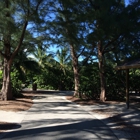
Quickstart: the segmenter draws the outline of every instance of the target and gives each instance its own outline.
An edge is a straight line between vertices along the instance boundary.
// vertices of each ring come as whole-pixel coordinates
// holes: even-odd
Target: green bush
[[[23,97],[23,95],[21,93],[22,86],[22,82],[19,78],[20,75],[18,71],[14,69],[15,70],[11,72],[11,76],[12,88],[12,92],[14,97]]]

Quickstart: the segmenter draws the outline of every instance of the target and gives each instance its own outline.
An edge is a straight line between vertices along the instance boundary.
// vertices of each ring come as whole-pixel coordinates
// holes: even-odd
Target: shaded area
[[[138,59],[130,61],[131,62],[127,62],[122,65],[118,66],[115,67],[116,70],[125,70],[126,74],[126,101],[127,109],[129,109],[130,99],[129,100],[130,96],[129,98],[130,94],[129,96],[129,90],[130,86],[129,79],[130,75],[129,74],[129,69],[136,68],[140,68],[140,58],[138,58]]]
[[[81,99],[73,96],[67,96],[66,99],[71,101],[77,104],[84,105],[101,105],[110,106],[118,104],[122,104],[124,102],[118,101],[107,101],[103,102],[99,100],[96,100],[84,98]]]
[[[115,140],[114,138],[114,134],[119,138],[126,138],[130,139],[139,140],[140,138],[139,133],[140,135],[140,122],[138,119],[140,118],[140,114],[139,110],[127,110],[124,106],[124,104],[120,104],[116,102],[110,103],[105,103],[101,104],[97,102],[93,102],[89,101],[88,102],[82,100],[82,105],[85,102],[85,106],[80,107],[65,101],[61,98],[61,94],[56,93],[52,94],[50,93],[46,94],[40,94],[40,96],[36,96],[35,101],[33,108],[30,109],[26,115],[26,119],[22,123],[22,128],[13,132],[7,133],[10,134],[6,136],[2,139],[12,140],[10,139],[21,139],[23,140],[28,138],[29,140],[32,139],[37,140],[41,139],[58,140],[82,140],[107,139],[111,139]],[[97,120],[96,118],[92,117],[93,119],[90,118],[88,111],[94,110],[92,111],[94,117],[94,113],[99,113],[99,116],[103,114],[111,114],[106,118],[102,118],[101,121]],[[115,112],[112,116],[111,112]],[[38,115],[37,119],[35,115]],[[86,104],[87,106],[89,108],[86,108]],[[113,135],[112,130],[114,133]],[[91,107],[90,105],[91,102]]]
[[[14,140],[14,139],[23,140],[28,138],[28,140],[33,139],[35,140],[43,138],[50,140],[87,140],[92,140],[96,139],[103,140],[111,140],[115,138],[115,137],[112,133],[108,133],[111,132],[105,127],[103,123],[96,120],[86,120],[88,121],[77,122],[77,123],[54,126],[43,127],[39,128],[35,128],[22,130],[18,130],[13,132],[8,133],[3,139],[7,139]]]
[[[102,121],[112,129],[114,133],[119,139],[123,138],[127,139],[138,140],[140,139],[140,111],[139,112],[135,110],[130,113],[131,112],[126,112],[119,114],[114,115],[111,117],[105,118],[107,119],[102,119]]]
[[[30,95],[30,96],[26,94],[22,94],[25,95],[21,98],[16,98],[15,100],[1,101],[0,102],[0,110],[11,111],[16,111],[14,112],[21,111],[25,111],[29,109],[32,105],[33,103],[32,99],[34,95]]]
[[[22,122],[22,127],[19,129],[9,133],[5,132],[4,134],[8,134],[9,135],[5,135],[2,139],[11,140],[16,140],[14,139],[23,140],[27,139],[30,140],[40,140],[44,139],[51,140],[100,140],[109,140],[114,140],[118,139],[116,137],[109,128],[100,121],[92,116],[81,108],[80,107],[65,100],[61,96],[61,92],[58,96],[55,94],[43,94],[45,95],[41,94],[41,98],[36,98],[32,107],[28,112],[24,118]]]
[[[0,132],[4,132],[6,130],[17,129],[21,127],[22,126],[16,123],[12,123],[4,122],[0,122]]]
[[[102,102],[98,100],[88,99],[84,98],[82,99],[72,96],[67,96],[66,99],[71,101],[77,104],[84,105],[104,105],[109,107],[114,106],[118,106],[116,105],[120,106],[121,104],[121,107],[125,107],[125,102],[117,101],[108,101]],[[135,96],[130,95],[130,108],[136,109],[140,109],[140,96],[139,98],[133,97]]]
[[[115,67],[116,70],[128,69],[135,68],[140,68],[140,58],[138,58],[138,59],[127,62],[121,65]]]
[[[27,89],[23,89],[22,92],[23,93],[34,93],[47,94],[59,94],[57,95],[62,94],[60,95],[64,94],[63,95],[73,94],[73,91],[64,91],[50,90],[44,90],[38,89],[35,91]]]
[[[125,104],[126,103],[113,101],[108,101],[104,103],[101,103],[97,101],[93,100],[83,100],[69,96],[69,97],[66,98],[78,104],[82,105],[82,106],[85,110],[88,109],[94,115],[107,125],[114,133],[119,139],[128,139],[139,140],[140,138],[140,102],[133,101],[131,100],[130,106],[130,110],[126,109]]]

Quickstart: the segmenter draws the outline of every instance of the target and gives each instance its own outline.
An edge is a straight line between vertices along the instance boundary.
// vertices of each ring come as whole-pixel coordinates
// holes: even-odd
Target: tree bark
[[[10,28],[10,23],[9,21],[11,20],[7,20],[7,25],[8,25],[6,29],[7,29],[7,30],[3,37],[4,41],[3,40],[4,46],[4,54],[1,50],[0,52],[0,56],[1,54],[4,58],[4,62],[3,77],[3,83],[1,92],[1,96],[2,100],[9,100],[13,98],[12,92],[11,79],[10,74],[11,66],[16,55],[21,47],[24,37],[28,23],[28,21],[29,17],[33,15],[35,11],[36,13],[38,9],[40,4],[41,4],[42,0],[38,1],[38,2],[35,9],[31,14],[30,9],[30,1],[28,0],[27,3],[28,6],[26,16],[25,23],[24,21],[22,32],[21,30],[21,35],[19,37],[19,41],[17,46],[13,51],[12,53],[11,51],[11,47],[12,49],[11,42],[11,32],[9,26]],[[6,0],[5,3],[6,8],[9,9],[10,5],[11,4],[9,0]],[[8,9],[7,12],[5,15],[5,17],[11,19],[11,14]]]
[[[3,81],[1,93],[1,99],[4,100],[12,100],[13,98],[12,90],[11,81],[10,72],[11,68],[10,63],[6,58],[4,58],[4,62],[3,73]]]
[[[102,50],[102,45],[101,41],[99,41],[97,46],[98,48],[98,55],[99,63],[98,61],[99,66],[99,70],[100,82],[101,86],[100,84],[101,88],[100,99],[102,102],[105,102],[106,98],[105,96],[106,92],[106,85],[105,78],[104,65],[105,65],[104,62],[104,56]]]
[[[74,85],[75,89],[74,96],[77,96],[81,98],[81,93],[79,92],[79,88],[80,80],[79,75],[78,62],[78,58],[76,56],[73,45],[70,45],[70,49],[72,58],[73,69],[74,73]]]
[[[28,22],[26,21],[23,27],[23,28],[19,42],[18,46],[17,47],[13,52],[12,54],[11,51],[11,45],[10,40],[11,42],[11,36],[9,32],[8,34],[4,36],[4,54],[1,51],[1,55],[3,54],[4,60],[3,75],[3,81],[1,93],[1,99],[4,100],[9,100],[13,99],[12,89],[11,82],[11,77],[10,75],[11,71],[11,67],[13,60],[15,56],[18,52],[20,47],[21,47],[24,36],[26,30],[27,24]]]

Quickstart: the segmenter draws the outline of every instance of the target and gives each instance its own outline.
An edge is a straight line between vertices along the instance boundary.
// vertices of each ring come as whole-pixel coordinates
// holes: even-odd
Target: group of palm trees
[[[72,72],[72,66],[71,59],[68,48],[67,47],[59,49],[55,49],[56,51],[57,52],[49,51],[49,49],[45,45],[41,44],[29,50],[27,49],[20,51],[14,62],[12,70],[12,72],[15,72],[15,70],[18,70],[20,76],[19,79],[28,87],[32,86],[33,83],[37,83],[38,84],[38,88],[43,88],[54,89],[65,90],[73,87]],[[67,86],[69,81],[69,83],[71,83],[70,87]]]

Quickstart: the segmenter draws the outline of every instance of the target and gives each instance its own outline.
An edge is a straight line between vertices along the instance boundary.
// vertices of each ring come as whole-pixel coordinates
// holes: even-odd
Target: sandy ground
[[[24,97],[22,98],[17,98],[14,100],[4,101],[0,101],[0,110],[8,111],[12,111],[16,112],[19,111],[23,111],[27,110],[31,107],[33,103],[32,99],[34,95],[35,94],[32,94],[24,93]]]
[[[11,111],[16,112],[21,111],[25,111],[29,109],[30,109],[33,104],[33,101],[32,100],[34,96],[39,96],[39,94],[33,93],[23,93],[24,97],[20,98],[15,98],[15,100],[4,101],[0,101],[0,110],[5,111]],[[0,120],[0,132],[4,132],[4,131],[12,129],[16,126],[18,125],[18,124],[6,122],[1,122]]]

